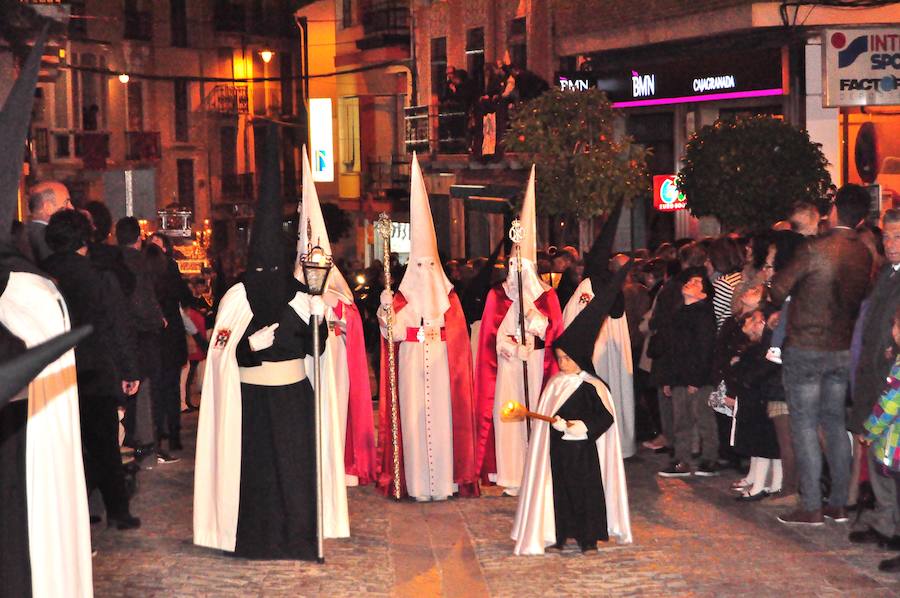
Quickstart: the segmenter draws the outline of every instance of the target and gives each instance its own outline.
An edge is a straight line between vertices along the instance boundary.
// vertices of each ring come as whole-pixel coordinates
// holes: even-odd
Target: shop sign
[[[681,210],[685,209],[687,205],[687,200],[684,194],[677,189],[676,180],[676,175],[655,175],[653,178],[653,202],[654,208],[658,211],[667,212]]]
[[[824,95],[823,102],[827,107],[882,105],[900,105],[900,27],[893,27],[860,29],[854,28],[825,30],[823,34]]]
[[[782,51],[779,47],[742,52],[707,52],[676,61],[658,61],[630,65],[626,68],[596,73],[558,74],[561,89],[580,89],[571,82],[590,79],[583,88],[598,88],[605,91],[615,107],[621,108],[785,95],[784,74]]]
[[[330,98],[311,98],[309,102],[310,126],[310,146],[311,152],[310,159],[312,164],[313,178],[314,182],[334,182],[334,158],[333,137],[332,102]]]

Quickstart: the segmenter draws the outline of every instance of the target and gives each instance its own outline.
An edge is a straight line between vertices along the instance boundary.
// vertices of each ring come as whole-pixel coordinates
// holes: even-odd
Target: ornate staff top
[[[520,244],[524,238],[524,230],[519,219],[517,218],[512,221],[509,233],[509,237],[512,242],[516,244]]]

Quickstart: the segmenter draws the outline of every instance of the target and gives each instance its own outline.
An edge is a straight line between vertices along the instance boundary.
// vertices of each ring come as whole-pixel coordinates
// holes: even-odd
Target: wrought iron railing
[[[249,104],[248,87],[245,85],[239,85],[223,84],[214,87],[207,98],[207,111],[228,115],[245,114],[249,113]]]
[[[406,127],[406,134],[405,143],[407,153],[418,152],[428,152],[430,148],[430,128],[429,105],[404,107],[404,116]]]

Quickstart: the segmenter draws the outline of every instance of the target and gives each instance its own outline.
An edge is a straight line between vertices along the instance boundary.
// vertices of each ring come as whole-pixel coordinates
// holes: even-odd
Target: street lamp
[[[274,55],[273,51],[266,49],[259,51],[259,54],[262,59],[264,63],[268,64],[272,59]]]
[[[122,73],[118,75],[118,79],[122,84],[126,84],[129,82],[130,78],[128,74],[126,73]]]
[[[321,401],[320,378],[320,339],[319,334],[320,320],[318,315],[312,314],[311,319],[313,326],[313,381],[315,401],[317,495],[317,561],[324,564],[323,519],[322,428],[321,418],[323,411]],[[307,252],[300,257],[300,263],[308,289],[308,293],[313,296],[320,296],[325,292],[327,283],[333,264],[332,256],[325,253],[321,246],[308,247]],[[311,240],[311,223],[307,220],[307,238]]]

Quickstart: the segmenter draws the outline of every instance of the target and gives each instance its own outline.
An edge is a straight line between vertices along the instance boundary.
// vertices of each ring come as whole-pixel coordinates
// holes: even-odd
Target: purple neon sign
[[[783,89],[779,88],[718,93],[712,94],[692,95],[670,98],[657,98],[627,101],[613,102],[612,106],[615,108],[624,108],[685,103],[710,101],[775,96],[785,95]]]

